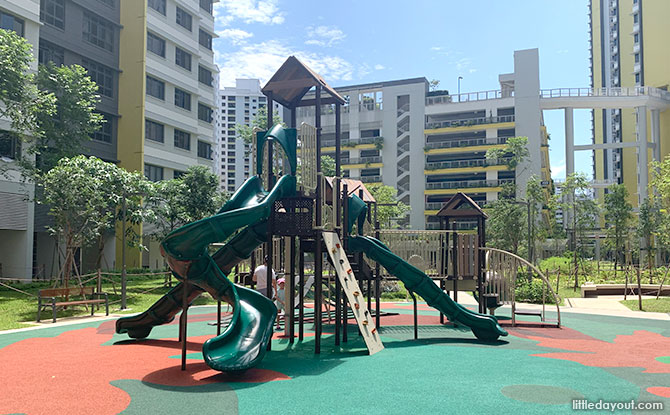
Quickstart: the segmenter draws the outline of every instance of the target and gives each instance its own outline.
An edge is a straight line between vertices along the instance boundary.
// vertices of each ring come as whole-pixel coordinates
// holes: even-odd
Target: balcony
[[[426,162],[425,169],[427,170],[448,169],[455,168],[478,167],[484,167],[504,165],[506,164],[508,160],[506,157],[502,159],[491,160],[483,159],[457,160],[450,161],[434,162]]]
[[[446,201],[442,202],[426,202],[425,205],[425,211],[438,211],[443,207],[446,202]],[[483,200],[485,201],[475,201],[479,207],[483,207],[488,203],[493,201],[487,201]]]
[[[383,141],[383,137],[367,137],[363,138],[341,139],[341,147],[354,147],[358,145],[369,144],[374,144],[379,141]],[[321,142],[322,147],[335,147],[336,143],[335,139],[328,139]]]
[[[515,122],[515,115],[505,115],[503,116],[498,116],[484,117],[465,119],[430,122],[426,122],[426,129],[434,129],[458,127],[502,123]]]
[[[448,141],[427,143],[424,148],[427,150],[433,149],[452,148],[467,147],[487,145],[501,145],[507,143],[508,137],[493,137],[491,138],[481,138],[461,140],[454,140]]]
[[[381,163],[382,161],[382,157],[380,156],[367,156],[369,157],[347,158],[342,158],[341,160],[341,164],[344,165],[367,164],[377,163]]]
[[[359,103],[359,112],[370,111],[379,111],[383,110],[383,106],[382,102],[367,102],[363,103]]]
[[[514,179],[497,179],[493,180],[471,180],[461,181],[439,182],[429,182],[425,185],[426,190],[437,189],[451,189],[474,188],[498,187],[508,183],[514,183]]]
[[[349,178],[354,180],[358,180],[364,183],[381,183],[382,179],[380,175],[372,175],[374,176],[369,176],[349,177]]]
[[[504,94],[501,90],[489,90],[487,91],[483,91],[466,93],[449,95],[430,96],[426,98],[426,105],[428,106],[433,105],[458,103],[500,99],[514,96],[514,90]]]

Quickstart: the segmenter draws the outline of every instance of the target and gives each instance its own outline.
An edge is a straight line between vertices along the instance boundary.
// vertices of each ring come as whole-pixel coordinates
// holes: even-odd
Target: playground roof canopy
[[[474,218],[481,217],[485,219],[489,216],[468,196],[461,192],[457,192],[452,198],[448,200],[438,212],[436,216],[440,217],[455,218]]]
[[[344,189],[344,185],[347,184],[348,195],[355,195],[360,197],[360,190],[363,189],[363,194],[362,201],[367,202],[376,203],[376,199],[374,197],[366,187],[362,181],[346,178],[341,178],[340,187],[340,194]],[[335,177],[326,177],[327,183],[331,190],[334,185]],[[327,192],[327,195],[333,193]],[[328,202],[332,202],[331,200],[327,200]]]
[[[294,56],[289,56],[287,59],[262,89],[263,94],[286,107],[291,109],[302,106],[316,105],[314,99],[301,101],[305,94],[312,88],[320,85],[329,96],[321,98],[321,104],[335,104],[333,103],[345,104],[344,98],[328,85],[322,77],[308,67]]]

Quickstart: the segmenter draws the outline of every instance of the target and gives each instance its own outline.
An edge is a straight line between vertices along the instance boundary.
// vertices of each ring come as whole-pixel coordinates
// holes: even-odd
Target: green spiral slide
[[[420,295],[432,307],[444,314],[453,322],[458,322],[469,327],[477,338],[484,341],[495,341],[501,336],[507,336],[507,332],[500,326],[494,316],[473,312],[455,302],[443,291],[423,272],[396,255],[385,245],[377,239],[360,235],[348,238],[348,251],[357,252],[362,252],[371,259],[384,266],[390,274],[400,279],[408,289]],[[359,223],[358,229],[362,229],[362,223],[365,218],[366,208],[365,203],[355,195],[350,197],[349,202],[350,219],[348,224],[350,234],[355,220]]]
[[[188,280],[188,285],[181,282],[142,314],[120,318],[116,323],[116,333],[125,333],[134,338],[147,337],[153,327],[170,322],[181,309],[184,289],[189,289],[187,296],[189,303],[206,290],[214,299],[220,299],[232,305],[234,310],[231,322],[222,334],[206,341],[203,346],[203,355],[206,362],[211,368],[222,371],[242,371],[254,366],[263,358],[271,337],[277,310],[273,302],[254,290],[235,285],[225,276],[238,262],[249,257],[255,248],[267,240],[267,220],[275,200],[294,195],[296,187],[296,176],[282,176],[269,193],[264,191],[260,178],[256,175],[247,180],[216,215],[187,225],[174,231],[162,242],[161,247],[175,276],[181,281]],[[225,240],[239,229],[243,229],[213,255],[208,255],[208,247],[211,243]]]

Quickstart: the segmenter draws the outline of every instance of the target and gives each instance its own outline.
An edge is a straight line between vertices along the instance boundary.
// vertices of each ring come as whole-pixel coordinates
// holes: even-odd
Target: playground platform
[[[154,328],[149,339],[138,341],[114,333],[114,319],[97,319],[52,324],[0,333],[0,413],[111,414],[175,413],[226,414],[359,413],[371,414],[430,413],[509,413],[538,414],[573,413],[573,400],[616,402],[661,402],[670,410],[670,317],[640,318],[638,312],[627,316],[608,316],[564,308],[563,328],[539,327],[531,316],[513,328],[506,323],[506,309],[499,309],[499,319],[510,335],[489,345],[476,340],[469,328],[440,325],[438,311],[419,303],[419,340],[414,340],[412,303],[384,303],[383,311],[398,313],[382,318],[381,336],[386,349],[369,357],[363,340],[358,336],[354,322],[349,327],[348,342],[336,348],[332,337],[333,327],[325,323],[321,353],[315,356],[311,324],[307,325],[304,341],[291,343],[278,332],[273,336],[272,348],[260,365],[237,377],[212,370],[202,361],[201,343],[215,335],[215,306],[194,307],[189,310],[187,371],[180,371],[180,347],[177,322]],[[467,304],[469,298],[465,295],[458,299]]]

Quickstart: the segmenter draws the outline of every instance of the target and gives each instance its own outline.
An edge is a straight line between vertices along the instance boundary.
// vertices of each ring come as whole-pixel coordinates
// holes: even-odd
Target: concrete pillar
[[[653,109],[649,112],[651,113],[651,142],[653,143],[652,160],[655,161],[661,161],[660,158],[660,111],[657,109]]]
[[[643,106],[636,108],[637,116],[637,132],[638,172],[638,206],[641,205],[647,196],[648,192],[648,184],[649,180],[648,173],[648,166],[649,162],[648,157],[647,122],[647,108]]]
[[[565,146],[566,168],[566,177],[574,172],[574,119],[573,108],[565,108]]]
[[[573,108],[564,108],[565,122],[565,144],[566,178],[575,171],[574,162],[574,117]],[[563,220],[564,228],[569,229],[572,224],[572,217],[569,209],[563,212]],[[566,197],[570,202],[572,197],[570,194],[566,194]]]

